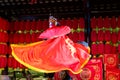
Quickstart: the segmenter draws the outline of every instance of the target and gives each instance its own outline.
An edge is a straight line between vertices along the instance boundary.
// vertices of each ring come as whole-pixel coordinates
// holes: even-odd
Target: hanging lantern
[[[92,31],[91,34],[91,41],[93,42],[97,41],[97,35],[96,31]]]
[[[94,55],[98,54],[98,47],[96,43],[94,41],[91,46],[91,54]]]
[[[104,39],[105,37],[105,41],[111,41],[111,32],[109,31],[105,31],[104,37],[105,35]]]
[[[92,19],[91,17],[91,28],[96,28],[97,26],[97,20],[94,16]]]
[[[115,43],[119,40],[117,39],[118,37],[116,32],[112,32],[111,37],[112,44],[113,43]]]
[[[6,56],[2,55],[0,57],[1,64],[0,62],[0,68],[5,68],[7,65],[7,60]]]
[[[110,43],[111,42],[107,42],[105,43],[105,47],[104,51],[105,49],[105,54],[111,54],[111,51],[112,47]]]
[[[97,37],[98,41],[104,41],[104,37],[105,39],[104,35],[105,33],[101,30],[98,31],[98,37],[97,35],[98,39]]]
[[[79,20],[79,24],[78,22],[80,28],[85,28],[85,22],[84,18],[80,18]]]
[[[117,27],[117,22],[115,17],[114,15],[111,19],[111,26],[113,29]]]
[[[43,21],[39,19],[40,20],[36,21],[36,29],[34,29],[40,31],[44,29],[42,29],[43,27]]]
[[[103,21],[103,24],[105,28],[110,28],[111,26],[110,18],[107,16],[106,16]]]
[[[78,24],[78,19],[74,18],[73,20],[73,24],[72,28],[77,29],[79,25]]]
[[[103,18],[100,16],[98,19],[97,23],[98,27],[99,28],[103,28],[104,27],[103,24]]]
[[[103,42],[100,42],[98,45],[98,53],[100,54],[104,54],[104,46]]]

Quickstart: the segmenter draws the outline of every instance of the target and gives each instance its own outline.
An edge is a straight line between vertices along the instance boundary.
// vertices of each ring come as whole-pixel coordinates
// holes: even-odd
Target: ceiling
[[[118,0],[0,0],[0,16],[3,16],[8,18],[19,17],[19,18],[22,17],[30,16],[33,17],[38,17],[38,16],[42,18],[48,18],[49,15],[53,15],[57,17],[71,17],[84,16],[86,12],[87,13],[90,13],[92,17],[93,16],[96,15],[107,14],[107,16],[109,12],[110,15],[119,15],[120,13],[120,9],[119,4],[120,6],[120,1]]]

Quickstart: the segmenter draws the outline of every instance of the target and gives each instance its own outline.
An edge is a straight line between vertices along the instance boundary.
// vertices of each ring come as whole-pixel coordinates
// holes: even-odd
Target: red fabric
[[[91,59],[84,67],[82,72],[78,74],[75,74],[69,73],[70,75],[73,79],[71,80],[103,80],[103,75],[102,68],[103,70],[102,65],[102,60],[98,58],[99,59]]]
[[[97,22],[98,28],[103,28],[104,27],[103,24],[103,18],[101,17],[99,17]]]
[[[114,15],[111,19],[111,26],[112,28],[116,28],[117,27],[117,23],[116,18]]]
[[[105,37],[105,41],[111,41],[111,32],[109,31],[105,31],[105,35],[104,33]]]
[[[67,26],[63,26],[59,27],[52,27],[48,29],[41,34],[40,34],[39,38],[48,39],[48,38],[52,38],[65,35],[66,34],[70,33],[70,28]]]
[[[100,54],[104,54],[104,45],[101,41],[97,46],[98,46],[98,53]]]
[[[105,70],[108,69],[112,68],[116,68],[117,67],[118,59],[118,55],[116,54],[104,54],[104,62]]]
[[[68,35],[70,39],[74,42],[77,42],[79,39],[79,33],[75,32],[73,33],[71,33]]]
[[[96,28],[97,26],[97,20],[94,16],[92,19],[91,17],[91,28]]]
[[[95,43],[94,42],[91,46],[91,54],[95,55],[98,54],[98,45]]]
[[[103,23],[105,28],[110,28],[111,26],[111,24],[110,19],[107,15],[104,19]]]
[[[105,35],[104,37],[104,32],[101,30],[99,30],[98,33],[98,41],[104,41]]]
[[[68,35],[69,38],[74,42],[76,42],[76,37],[74,36],[77,36],[73,33],[71,31]]]
[[[97,35],[96,31],[91,31],[91,41],[93,42],[97,41]]]
[[[111,37],[112,44],[113,43],[115,43],[119,40],[117,39],[118,37],[116,32],[112,32]]]
[[[62,70],[67,70],[65,69],[72,71],[70,72],[76,73],[76,74],[80,72],[81,68],[86,64],[90,57],[89,50],[89,48],[84,46],[85,45],[75,43],[72,41],[66,36],[65,36],[69,31],[67,30],[71,30],[66,26],[62,27],[61,25],[61,28],[57,27],[58,28],[53,27],[48,29],[46,33],[46,31],[44,32],[42,33],[42,38],[48,37],[48,40],[35,43],[24,45],[14,45],[16,44],[11,45],[12,49],[12,54],[15,58],[18,61],[24,65],[34,70],[42,72],[54,72]],[[57,37],[55,38],[49,38],[53,36],[54,37],[56,34],[54,34],[51,36],[48,35],[49,32],[49,35],[52,31],[51,30],[55,31],[55,32],[52,33],[56,33],[56,28],[57,30]],[[59,30],[61,33],[62,34],[58,35],[59,31],[58,33]],[[41,39],[41,34],[40,37]],[[43,34],[44,33],[44,37]]]
[[[82,69],[83,71],[82,72],[78,74],[74,74],[70,72],[69,73],[69,74],[72,79],[73,80],[84,80],[85,78],[91,80],[93,79],[91,78],[95,76],[95,71],[93,67],[89,65],[88,67],[87,65]],[[88,63],[89,63],[89,62],[88,61]]]
[[[107,69],[106,72],[106,80],[120,80],[120,70],[116,68],[112,68],[114,69]]]

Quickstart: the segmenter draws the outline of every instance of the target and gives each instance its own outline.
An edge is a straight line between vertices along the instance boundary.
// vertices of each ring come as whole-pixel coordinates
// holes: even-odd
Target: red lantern
[[[118,41],[120,41],[120,32],[119,30],[117,37]]]
[[[99,32],[98,30],[98,41],[104,41],[104,33],[101,29]]]
[[[104,51],[105,49],[105,54],[111,54],[112,45],[108,42],[106,42],[105,44],[105,48]]]
[[[103,18],[100,16],[98,19],[97,23],[98,27],[99,28],[103,28],[104,27],[103,24]]]
[[[92,19],[91,17],[91,28],[96,28],[97,26],[97,20],[94,16]]]
[[[117,53],[117,49],[115,45],[113,45],[111,51],[112,54],[116,54]]]
[[[28,19],[25,23],[25,30],[29,30],[27,31],[31,30],[31,24],[29,20]]]
[[[43,23],[41,31],[42,30],[47,30],[45,29],[49,28],[49,21],[48,20],[44,20]]]
[[[85,22],[84,18],[80,18],[79,20],[79,24],[78,22],[80,28],[84,28],[85,26]]]
[[[73,22],[69,17],[66,21],[66,25],[72,28],[73,28]]]
[[[112,42],[115,43],[116,43],[118,39],[117,40],[118,37],[116,32],[112,32],[111,39]]]
[[[91,54],[94,55],[98,54],[98,47],[96,43],[94,41],[91,46]]]
[[[19,21],[16,20],[14,23],[14,30],[17,31],[19,30]]]
[[[17,44],[18,42],[19,44],[19,35],[20,34],[16,33],[12,36],[14,36],[13,39],[13,43]]]
[[[30,33],[26,33],[25,36],[25,41],[26,43],[30,43],[31,41],[31,37]]]
[[[120,29],[120,15],[118,18],[117,25]]]
[[[81,32],[78,33],[78,40],[83,41],[85,41],[85,33],[81,31]]]
[[[7,44],[0,44],[0,54],[7,54],[7,50],[8,50]]]
[[[104,45],[101,41],[98,45],[98,53],[100,54],[104,54]]]
[[[92,31],[91,34],[91,41],[93,42],[97,41],[97,35],[96,31]]]
[[[106,41],[111,41],[111,32],[109,31],[105,31],[105,35],[104,33],[105,37],[104,36],[105,40]]]
[[[74,18],[73,21],[73,26],[69,26],[75,29],[79,28],[78,27],[78,19]]]
[[[107,15],[104,19],[103,24],[105,28],[110,28],[111,27],[111,23],[109,17]]]
[[[66,26],[66,21],[63,17],[60,21],[59,19],[60,24],[64,26]]]
[[[25,22],[24,21],[20,21],[19,24],[19,30],[23,31],[24,29],[25,31],[25,26],[24,28]]]
[[[117,26],[117,22],[115,17],[114,15],[111,19],[111,26],[112,28],[116,28]]]
[[[42,21],[39,19],[36,23],[36,29],[34,30],[42,30],[43,25],[43,21]]]
[[[36,23],[34,19],[31,23],[31,29],[35,31],[36,29]],[[40,25],[39,26],[40,28]],[[39,30],[39,29],[38,28],[38,30]]]
[[[19,35],[19,41],[20,43],[24,43],[26,39],[25,36],[27,34],[22,33],[17,35]]]
[[[0,62],[1,60],[0,67],[1,68],[5,68],[7,65],[7,60],[6,56],[0,56]]]

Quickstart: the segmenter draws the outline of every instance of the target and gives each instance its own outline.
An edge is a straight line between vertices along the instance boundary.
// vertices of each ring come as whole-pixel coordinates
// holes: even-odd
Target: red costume
[[[67,26],[63,26],[57,27],[55,26],[48,29],[41,34],[40,34],[39,38],[43,38],[48,40],[45,40],[29,44],[25,45],[19,45],[13,44],[11,45],[12,49],[12,54],[15,59],[25,66],[29,68],[40,72],[44,72],[48,73],[55,72],[63,70],[68,70],[76,74],[79,73],[80,73],[81,70],[88,61],[90,57],[89,51],[90,53],[90,48],[88,47],[83,46],[85,45],[75,43],[66,36],[66,34],[70,33],[70,28]]]

